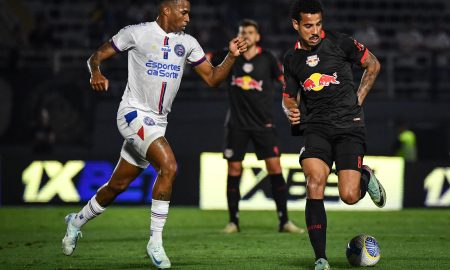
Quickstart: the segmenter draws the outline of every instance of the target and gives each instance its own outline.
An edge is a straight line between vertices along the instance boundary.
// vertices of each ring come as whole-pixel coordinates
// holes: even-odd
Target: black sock
[[[239,210],[238,205],[239,207],[240,193],[239,185],[240,183],[241,175],[237,176],[232,176],[228,175],[227,180],[227,198],[229,214],[229,220],[237,225],[239,225],[239,216],[238,212]]]
[[[282,174],[272,174],[274,175],[269,175],[271,183],[272,191],[272,195],[276,204],[277,212],[280,223],[280,228],[288,221],[287,206],[287,186]]]
[[[324,205],[323,199],[307,199],[306,204],[305,211],[306,223],[310,241],[315,253],[316,259],[322,258],[327,259],[325,252],[326,246],[326,234],[327,220]]]
[[[366,194],[368,188],[368,184],[370,179],[370,173],[367,171],[363,169],[361,171],[360,191],[360,200],[363,199]]]

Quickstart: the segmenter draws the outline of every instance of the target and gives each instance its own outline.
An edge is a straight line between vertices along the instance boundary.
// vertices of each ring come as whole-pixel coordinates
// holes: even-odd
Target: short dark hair
[[[160,7],[164,4],[173,4],[179,1],[180,0],[158,0],[158,7]],[[188,1],[190,0],[186,0]]]
[[[319,0],[297,0],[295,1],[294,1],[291,7],[291,18],[300,21],[301,19],[300,13],[311,13],[309,14],[323,13],[323,9],[322,4]]]
[[[258,23],[254,20],[250,19],[243,19],[243,20],[239,22],[239,27],[246,27],[251,26],[255,27],[255,28],[259,34],[259,27]]]

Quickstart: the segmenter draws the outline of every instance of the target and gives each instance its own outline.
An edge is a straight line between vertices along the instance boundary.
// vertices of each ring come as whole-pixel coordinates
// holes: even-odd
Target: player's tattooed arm
[[[101,74],[100,67],[101,63],[105,60],[111,57],[117,53],[112,46],[110,42],[106,42],[91,55],[87,62],[88,68],[91,75],[90,83],[93,90],[98,91],[105,91],[108,89],[109,81]]]
[[[227,77],[235,61],[236,57],[247,50],[247,45],[246,41],[241,38],[236,38],[231,40],[229,46],[229,52],[225,58],[220,65],[213,67],[209,61],[205,61],[199,65],[195,67],[195,70],[204,81],[211,87],[215,87],[219,86],[222,81]]]
[[[362,105],[367,95],[372,88],[375,82],[377,76],[380,71],[381,67],[380,63],[379,62],[375,56],[369,51],[366,53],[368,53],[366,58],[362,64],[362,66],[365,70],[361,79],[361,80],[358,91],[357,92],[358,101],[358,105]]]

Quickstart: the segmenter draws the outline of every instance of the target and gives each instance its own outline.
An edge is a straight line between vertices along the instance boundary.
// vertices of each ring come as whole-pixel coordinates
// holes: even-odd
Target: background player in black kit
[[[300,160],[307,183],[307,199],[305,211],[306,222],[309,236],[316,257],[315,270],[330,269],[325,252],[327,223],[323,200],[325,186],[334,161],[336,165],[339,194],[342,201],[348,204],[355,204],[368,192],[374,203],[379,207],[384,207],[386,200],[385,191],[369,167],[362,164],[365,151],[365,132],[363,111],[361,107],[380,70],[380,63],[364,46],[345,34],[322,30],[322,6],[318,0],[297,0],[293,5],[291,11],[293,26],[300,36],[295,48],[288,52],[284,61],[285,87],[283,95],[283,107],[291,125],[299,125],[305,140],[305,144],[300,153]],[[351,69],[353,65],[359,66],[365,70],[359,86],[355,88]]]
[[[287,207],[287,191],[285,181],[281,173],[280,156],[272,115],[273,94],[276,82],[282,80],[282,73],[277,60],[271,53],[256,45],[260,38],[258,24],[252,20],[246,19],[239,24],[239,35],[247,41],[248,47],[248,52],[236,59],[235,65],[231,72],[228,83],[230,106],[226,119],[225,128],[226,128],[224,156],[228,161],[227,196],[229,215],[229,222],[222,232],[229,233],[239,232],[239,221],[238,206],[240,198],[240,192],[239,188],[242,171],[242,164],[249,141],[253,142],[258,159],[264,159],[269,176],[279,219],[279,232],[285,232],[300,233],[304,231],[288,220]],[[212,56],[212,63],[221,62],[222,53],[217,53]]]

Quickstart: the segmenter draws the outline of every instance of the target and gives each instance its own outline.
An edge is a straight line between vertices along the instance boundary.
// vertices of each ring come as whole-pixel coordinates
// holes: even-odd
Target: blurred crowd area
[[[126,25],[155,20],[157,12],[156,1],[144,0],[1,0],[0,5],[0,33],[3,37],[0,41],[0,136],[2,145],[27,142],[34,146],[35,151],[44,151],[55,142],[72,144],[89,145],[91,137],[86,135],[92,128],[96,106],[101,102],[119,102],[126,83],[127,71],[126,54],[114,58],[102,66],[110,82],[110,91],[105,94],[96,94],[89,91],[89,76],[86,66],[86,61],[91,53]],[[351,35],[367,46],[379,59],[382,64],[382,70],[375,87],[370,94],[370,101],[450,101],[450,1],[444,0],[324,0],[324,29],[340,31]],[[229,40],[236,35],[238,22],[245,18],[252,18],[260,23],[262,37],[261,46],[271,51],[282,61],[284,53],[295,44],[297,36],[292,27],[289,9],[291,0],[243,1],[232,0],[226,1],[199,0],[191,2],[191,22],[186,31],[198,39],[206,52],[216,51],[226,47]],[[192,70],[187,68],[177,100],[199,98],[226,99],[226,91],[208,91]],[[362,72],[355,69],[356,79]]]

